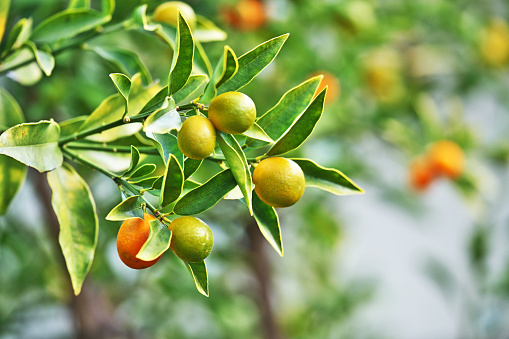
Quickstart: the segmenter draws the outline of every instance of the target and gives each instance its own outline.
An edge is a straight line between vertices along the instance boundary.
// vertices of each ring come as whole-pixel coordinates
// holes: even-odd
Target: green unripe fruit
[[[252,99],[248,96],[239,92],[226,92],[214,98],[209,105],[208,112],[209,118],[217,129],[223,132],[231,134],[240,134],[246,131],[253,125],[256,118],[256,108]]]
[[[184,155],[190,158],[198,160],[202,159],[210,155],[214,150],[216,142],[216,132],[214,126],[210,120],[202,116],[196,115],[188,118],[184,121],[178,134],[177,139],[179,148]]]
[[[211,252],[213,245],[213,235],[210,227],[201,220],[197,218],[189,216],[184,216],[175,219],[171,222],[169,227],[172,232],[171,242],[170,246],[173,252],[183,261],[192,263],[204,260]]]
[[[153,20],[158,22],[162,22],[166,23],[170,25],[177,26],[178,22],[178,10],[179,8],[181,13],[192,30],[196,26],[196,15],[192,7],[187,4],[183,2],[177,1],[171,1],[160,4],[156,9],[153,14]]]

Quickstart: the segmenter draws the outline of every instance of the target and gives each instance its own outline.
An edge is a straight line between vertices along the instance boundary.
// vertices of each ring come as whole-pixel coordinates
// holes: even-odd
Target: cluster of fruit
[[[458,178],[463,174],[465,158],[462,148],[454,142],[449,140],[440,140],[431,144],[428,148],[426,153],[413,159],[410,165],[409,174],[410,186],[418,191],[422,191],[428,188],[434,180],[440,177],[445,177],[453,180]]]

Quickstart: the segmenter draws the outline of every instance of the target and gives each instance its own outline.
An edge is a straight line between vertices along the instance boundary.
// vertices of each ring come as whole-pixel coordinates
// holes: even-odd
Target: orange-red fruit
[[[453,179],[457,178],[463,173],[465,159],[463,150],[456,143],[449,140],[440,140],[431,145],[428,151],[428,157],[431,165],[436,173]]]
[[[423,191],[428,188],[435,178],[435,171],[428,158],[424,156],[420,156],[412,160],[409,167],[409,183],[412,188],[418,191]]]
[[[329,72],[323,71],[312,74],[312,76],[322,75],[323,77],[315,93],[315,97],[327,86],[327,92],[324,100],[325,104],[331,104],[335,102],[340,96],[341,92],[341,85],[339,79],[333,74]]]
[[[151,261],[146,261],[136,258],[136,256],[141,248],[145,243],[149,236],[150,229],[149,222],[156,219],[152,215],[145,214],[143,220],[139,218],[131,218],[124,221],[119,230],[117,237],[117,251],[120,258],[124,264],[133,269],[142,269],[147,268],[155,264],[160,258],[159,257]]]
[[[266,19],[265,9],[262,2],[259,0],[239,0],[235,6],[223,8],[221,11],[224,18],[227,23],[238,30],[249,31],[255,30],[261,27],[265,23]]]

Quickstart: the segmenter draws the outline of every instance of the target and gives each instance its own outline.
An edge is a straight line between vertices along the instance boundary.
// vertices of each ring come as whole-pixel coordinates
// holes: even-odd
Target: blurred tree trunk
[[[272,277],[271,270],[271,266],[267,254],[267,242],[261,233],[254,218],[250,218],[246,230],[249,242],[250,266],[254,277],[257,284],[255,292],[255,298],[261,317],[261,322],[260,326],[263,332],[263,337],[267,339],[283,339],[281,331],[277,322],[274,310],[271,302],[272,288],[271,281]]]

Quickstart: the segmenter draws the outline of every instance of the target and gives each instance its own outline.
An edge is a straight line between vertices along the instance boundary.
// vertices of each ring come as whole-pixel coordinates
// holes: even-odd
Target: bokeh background
[[[32,169],[5,217],[0,217],[0,339],[9,338],[368,338],[435,339],[450,338],[509,338],[509,227],[508,190],[509,130],[509,53],[508,2],[500,0],[471,1],[419,0],[189,0],[190,6],[228,33],[227,41],[204,44],[214,65],[226,42],[239,56],[272,37],[291,33],[276,60],[242,91],[253,98],[260,113],[269,110],[287,90],[314,75],[322,73],[329,88],[325,112],[310,139],[290,156],[309,157],[322,165],[340,169],[367,192],[363,195],[337,197],[309,187],[299,204],[280,211],[285,256],[281,258],[259,235],[241,204],[225,200],[202,216],[212,227],[216,240],[213,253],[208,259],[210,299],[199,294],[183,264],[169,253],[151,270],[136,272],[124,267],[116,255],[115,238],[120,223],[104,221],[105,214],[121,200],[117,187],[108,179],[78,166],[90,185],[97,204],[100,223],[99,242],[94,262],[81,295],[74,298],[57,241],[45,177]],[[59,54],[53,76],[23,86],[8,77],[0,77],[0,84],[16,97],[29,122],[52,118],[58,121],[90,113],[106,96],[116,92],[107,75],[117,70],[90,52],[79,51]],[[438,178],[425,187],[416,188],[409,179],[413,160],[423,155],[431,143],[441,139],[452,140],[462,148],[466,159],[464,171],[457,179]],[[101,38],[96,43],[117,46],[137,52],[155,78],[166,79],[172,50],[152,36],[132,31]],[[32,17],[35,24],[67,5],[66,1],[12,0],[8,29],[20,18]],[[123,19],[137,6],[146,2],[150,13],[161,1],[118,1],[114,21]]]

